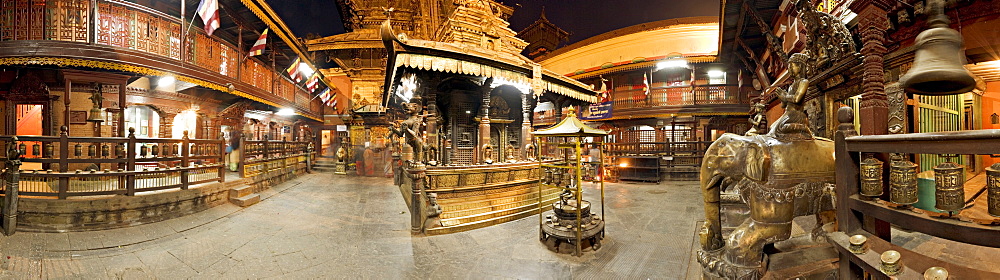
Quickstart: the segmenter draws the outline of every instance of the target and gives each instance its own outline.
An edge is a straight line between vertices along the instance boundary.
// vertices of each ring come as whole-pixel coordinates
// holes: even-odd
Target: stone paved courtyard
[[[177,219],[113,230],[63,233],[19,233],[6,237],[0,236],[0,279],[208,279],[245,279],[268,278],[293,279],[696,279],[698,271],[691,258],[696,226],[702,218],[701,196],[696,182],[624,183],[606,185],[607,236],[601,249],[578,257],[550,252],[538,239],[537,216],[487,228],[440,236],[410,236],[409,215],[397,187],[391,185],[391,179],[350,177],[325,173],[314,173],[280,185],[262,194],[263,201],[246,209],[229,204]],[[599,194],[598,190],[588,186],[589,195]]]

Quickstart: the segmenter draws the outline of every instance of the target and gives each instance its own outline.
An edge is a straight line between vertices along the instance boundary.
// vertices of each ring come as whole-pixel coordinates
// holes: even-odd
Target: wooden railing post
[[[188,189],[189,182],[188,173],[189,175],[188,167],[190,163],[190,146],[189,131],[185,130],[183,133],[182,142],[181,171],[180,177],[181,189]]]
[[[227,167],[225,163],[226,152],[225,151],[225,140],[220,139],[218,143],[217,150],[216,149],[218,156],[217,161],[217,165],[219,165],[218,170],[219,182],[225,182],[225,171]]]
[[[134,134],[135,128],[131,127],[128,129],[129,133],[125,149],[126,155],[126,171],[135,171],[136,158],[135,147],[136,143],[136,139]],[[126,195],[131,196],[135,194],[135,181],[136,177],[134,172],[127,172],[125,183],[126,183]]]
[[[238,161],[237,166],[239,174],[241,178],[246,178],[245,170],[244,170],[246,162],[246,158],[245,156],[246,152],[250,149],[247,145],[245,135],[241,134],[239,140],[239,149],[236,149],[233,150],[234,154],[238,150],[239,150],[239,154],[237,155]]]
[[[62,126],[60,136],[59,171],[60,173],[64,173],[68,171],[68,159],[69,151],[68,130],[68,126]],[[58,194],[58,199],[66,199],[68,195],[68,191],[69,177],[64,175],[59,177]]]
[[[20,166],[21,164],[20,159],[21,155],[16,150],[18,139],[14,135],[8,143],[6,154],[7,157],[4,163],[6,169],[1,176],[3,176],[4,190],[3,207],[0,211],[2,215],[1,219],[3,223],[4,234],[8,236],[14,234],[17,222],[17,210]]]

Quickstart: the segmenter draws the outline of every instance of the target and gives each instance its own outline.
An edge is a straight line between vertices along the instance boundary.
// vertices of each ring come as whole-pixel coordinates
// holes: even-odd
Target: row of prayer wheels
[[[964,166],[948,161],[938,165],[933,168],[935,183],[935,208],[942,211],[957,212],[965,208],[965,192],[964,188],[965,178]],[[906,159],[900,154],[891,154],[889,169],[889,201],[896,204],[909,205],[918,202],[918,192],[917,181],[918,165]],[[867,197],[880,197],[883,193],[883,162],[874,158],[872,154],[866,154],[866,158],[860,163],[860,175],[861,179],[860,194]],[[987,177],[988,213],[994,216],[1000,216],[1000,162],[986,169]]]
[[[879,254],[880,263],[879,268],[881,272],[889,276],[899,275],[902,270],[903,265],[901,261],[902,256],[898,251],[892,250],[887,250]],[[848,250],[854,254],[859,255],[868,254],[867,236],[861,235],[854,235],[849,238],[849,245]],[[949,272],[944,267],[930,267],[923,272],[923,279],[928,280],[944,280],[949,278]]]
[[[153,157],[162,156],[166,157],[171,156],[180,156],[181,150],[180,143],[164,143],[162,144],[144,144],[139,146],[139,157],[146,157],[151,156]],[[106,158],[111,156],[111,145],[104,143],[100,143],[100,151],[98,151],[98,143],[87,144],[87,156],[91,158]],[[45,143],[44,148],[36,142],[32,146],[31,155],[46,158],[52,158],[54,155],[54,143],[50,142]],[[192,145],[189,151],[190,155],[213,155],[218,154],[218,147],[215,145]],[[117,144],[112,144],[114,148],[114,156],[118,158],[125,158],[125,143],[119,143]],[[72,154],[76,157],[82,157],[84,153],[84,145],[79,142],[72,146],[73,150]],[[23,155],[27,154],[27,145],[22,141],[18,146],[19,152]]]

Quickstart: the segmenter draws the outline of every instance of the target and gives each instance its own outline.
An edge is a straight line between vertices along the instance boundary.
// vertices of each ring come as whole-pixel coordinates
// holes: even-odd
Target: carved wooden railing
[[[289,180],[297,174],[310,171],[316,158],[316,149],[312,146],[312,142],[296,142],[273,140],[243,140],[241,142],[242,154],[239,169],[242,178],[251,178],[251,184],[257,185],[263,183],[274,184]]]
[[[655,107],[724,104],[748,104],[748,100],[740,94],[739,86],[723,85],[706,85],[704,86],[693,86],[651,87],[649,96],[645,96],[644,89],[633,86],[625,86],[616,88],[612,94],[613,104],[613,110]]]
[[[237,46],[206,34],[199,28],[190,28],[186,36],[182,36],[182,29],[189,27],[178,18],[144,6],[119,0],[13,0],[0,2],[0,41],[29,40],[50,40],[89,43],[139,51],[188,63],[244,83],[306,109],[317,112],[322,106],[310,98],[295,98],[299,94],[310,95],[283,76],[270,65],[266,65],[255,58],[242,59],[246,55]]]
[[[845,279],[868,275],[876,279],[889,279],[890,277],[881,271],[879,254],[889,250],[900,252],[902,269],[893,279],[921,279],[924,271],[931,267],[943,267],[949,271],[951,279],[999,279],[1000,275],[987,264],[949,262],[892,243],[888,224],[894,224],[912,231],[973,245],[1000,248],[1000,221],[986,213],[986,205],[989,194],[978,196],[971,188],[978,189],[984,186],[966,186],[965,196],[973,203],[957,214],[936,213],[884,201],[891,191],[888,185],[890,170],[883,171],[883,197],[872,199],[860,195],[860,166],[864,154],[873,154],[884,159],[888,153],[902,154],[908,159],[917,154],[943,154],[976,155],[1000,154],[1000,130],[984,130],[886,135],[857,136],[851,123],[842,123],[836,135],[837,210],[838,232],[831,234],[830,238],[840,252],[840,276]],[[855,254],[849,251],[848,236],[858,234],[867,236],[867,253]],[[890,160],[884,160],[883,169],[890,164]]]
[[[61,200],[71,196],[83,196],[116,194],[131,195],[140,192],[175,188],[186,189],[191,186],[214,181],[223,182],[224,140],[190,139],[186,137],[179,139],[164,139],[136,138],[132,128],[128,137],[68,137],[64,126],[62,136],[18,136],[18,148],[23,155],[20,179],[20,194],[30,196],[57,197]],[[11,136],[0,136],[0,147],[11,141]],[[31,170],[30,164],[38,167]]]

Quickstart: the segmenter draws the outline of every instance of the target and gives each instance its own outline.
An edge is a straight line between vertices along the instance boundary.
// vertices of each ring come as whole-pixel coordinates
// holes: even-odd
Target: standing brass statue
[[[424,130],[423,125],[424,119],[420,114],[422,110],[419,97],[415,97],[404,105],[404,111],[410,116],[406,119],[399,123],[393,123],[393,126],[389,128],[392,135],[404,138],[404,143],[410,146],[413,150],[413,161],[421,163],[424,161],[424,152],[426,145],[423,135]]]
[[[767,260],[763,252],[764,245],[790,238],[793,217],[813,214],[832,209],[831,190],[834,179],[834,146],[831,140],[813,137],[802,104],[809,82],[805,75],[807,56],[803,54],[793,54],[789,60],[789,71],[795,78],[788,90],[779,90],[778,95],[785,110],[784,114],[772,124],[767,134],[742,136],[728,133],[723,135],[710,146],[704,156],[700,176],[705,205],[706,222],[700,233],[701,248],[698,254],[698,261],[703,267],[704,275],[710,278],[741,279],[759,279],[767,269]],[[742,202],[748,204],[750,211],[749,217],[724,239],[720,215],[721,194],[723,190],[736,191]],[[814,230],[814,238],[822,231]],[[821,226],[824,221],[818,221]]]

